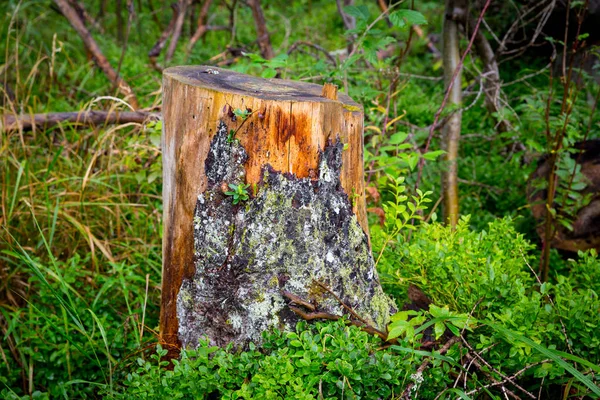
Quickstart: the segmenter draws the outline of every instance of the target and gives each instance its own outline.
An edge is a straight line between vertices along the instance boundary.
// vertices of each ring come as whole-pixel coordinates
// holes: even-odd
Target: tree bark
[[[91,35],[78,15],[76,10],[65,0],[54,0],[61,12],[67,19],[80,36],[89,52],[91,53],[97,66],[101,69],[111,82],[124,94],[126,99],[135,110],[139,108],[138,101],[132,89],[119,75],[111,65],[100,49],[98,45]]]
[[[456,110],[448,119],[442,130],[442,139],[443,147],[446,152],[445,157],[445,170],[442,177],[444,221],[453,227],[457,226],[459,213],[458,178],[458,169],[457,165],[461,125],[462,111]],[[446,11],[443,29],[443,63],[446,88],[449,88],[456,70],[460,65],[459,39],[458,24],[454,15],[466,12],[462,0],[446,0]],[[456,108],[460,107],[462,101],[461,72],[459,71],[454,79],[448,100],[450,106]]]
[[[195,274],[208,274],[208,267],[198,271],[200,263],[206,263],[223,253],[229,255],[216,264],[235,268],[235,256],[246,263],[242,275],[249,274],[255,264],[240,255],[249,249],[231,247],[253,235],[259,230],[290,223],[294,210],[278,208],[280,202],[290,201],[302,210],[313,207],[306,199],[328,193],[324,182],[335,182],[334,172],[328,170],[324,160],[333,160],[335,151],[340,151],[339,189],[348,202],[347,210],[356,217],[358,230],[368,235],[364,189],[363,151],[363,113],[361,107],[344,94],[338,96],[336,87],[274,79],[264,80],[213,67],[173,67],[165,70],[163,80],[163,191],[164,213],[162,303],[161,312],[161,342],[172,351],[177,351],[181,334],[185,345],[193,341],[189,337],[192,324],[184,313],[194,309],[186,306]],[[256,207],[279,184],[295,190],[294,195],[280,196],[273,206],[264,208],[264,212],[273,214],[274,222],[250,229],[242,236],[240,232],[251,218]],[[224,251],[211,251],[209,256],[202,256],[206,243],[213,243],[215,234],[204,231],[219,226],[219,219],[212,220],[220,208],[226,208],[221,220],[238,214],[231,223],[237,239],[230,238]],[[247,183],[249,199],[245,206],[236,206],[222,192],[232,190],[231,183],[236,187]],[[305,233],[306,237],[295,235],[285,238],[268,237],[268,243],[279,244],[292,240],[300,246],[320,235]],[[226,267],[219,267],[213,272],[223,279],[233,279],[223,290],[239,284],[238,277],[223,276]],[[230,332],[221,331],[210,338],[216,341],[241,338]],[[319,190],[304,192],[298,188],[309,183]],[[287,254],[285,264],[293,263],[294,256]],[[237,162],[234,172],[224,172]],[[213,279],[214,275],[205,275],[203,281]],[[216,311],[210,307],[205,310],[207,315]],[[213,320],[224,317],[217,312]],[[275,259],[263,255],[260,260]],[[201,290],[205,297],[209,297],[207,290]],[[365,244],[368,249],[368,239],[365,235]],[[344,213],[334,208],[333,213]]]

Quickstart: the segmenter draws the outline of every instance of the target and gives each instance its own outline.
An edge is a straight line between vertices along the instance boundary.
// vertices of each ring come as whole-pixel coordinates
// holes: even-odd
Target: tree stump
[[[163,190],[164,214],[162,299],[160,320],[161,342],[170,349],[178,349],[181,345],[195,347],[204,336],[213,344],[260,342],[262,331],[273,328],[290,329],[298,319],[287,305],[290,295],[310,311],[340,315],[344,313],[341,302],[350,307],[367,323],[384,330],[394,306],[392,301],[382,292],[369,248],[364,190],[363,151],[363,112],[360,106],[345,95],[337,96],[337,87],[273,79],[265,80],[213,67],[196,66],[167,68],[163,77]]]

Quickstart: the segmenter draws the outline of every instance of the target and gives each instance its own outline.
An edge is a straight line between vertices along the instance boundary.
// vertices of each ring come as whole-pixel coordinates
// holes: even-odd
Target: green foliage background
[[[0,398],[206,398],[399,398],[409,385],[419,398],[502,398],[497,383],[512,375],[522,388],[547,399],[557,394],[598,396],[597,379],[600,360],[600,263],[595,252],[566,255],[552,252],[551,282],[540,284],[534,275],[539,259],[539,242],[524,192],[536,159],[548,149],[545,114],[554,128],[564,122],[548,71],[520,80],[542,68],[548,60],[526,56],[501,65],[503,87],[509,105],[506,116],[515,130],[499,135],[477,92],[481,61],[469,55],[464,72],[465,105],[459,166],[462,220],[455,232],[437,222],[440,172],[444,169],[438,136],[433,137],[430,154],[420,154],[444,94],[441,62],[428,52],[423,39],[410,34],[409,24],[420,24],[425,32],[440,37],[443,2],[417,1],[414,14],[405,3],[395,7],[391,27],[382,22],[369,26],[380,13],[376,2],[360,2],[345,11],[357,18],[357,29],[346,32],[334,1],[296,0],[287,3],[262,1],[276,57],[265,61],[258,54],[251,11],[241,4],[237,6],[235,34],[211,30],[187,55],[188,23],[171,64],[212,64],[225,58],[211,59],[228,48],[244,50],[228,67],[249,74],[336,84],[365,106],[365,178],[382,196],[370,199],[370,207],[386,208],[387,220],[382,227],[376,214],[370,214],[373,250],[384,287],[401,307],[406,301],[409,284],[417,285],[437,306],[396,321],[397,342],[388,348],[379,340],[343,323],[298,324],[296,332],[267,332],[262,349],[215,349],[204,343],[197,350],[184,352],[171,371],[160,369],[163,350],[157,346],[161,264],[161,189],[160,124],[128,124],[81,129],[66,124],[41,132],[2,131],[0,148],[1,224],[0,237]],[[0,4],[0,76],[3,82],[0,115],[96,109],[128,110],[116,91],[86,53],[82,42],[51,1],[5,1]],[[98,1],[84,3],[105,30],[91,29],[103,52],[135,91],[144,109],[159,110],[161,74],[150,67],[146,54],[171,18],[170,5],[138,1],[126,45],[117,38],[116,2],[108,2],[105,14],[98,17]],[[598,138],[598,115],[584,94],[575,99],[564,146],[567,150],[584,136]],[[317,52],[286,52],[296,40],[310,41],[330,51],[345,49],[350,36],[358,37],[358,52],[333,64]],[[459,330],[466,342],[454,344],[444,355],[421,345],[429,339],[445,342]],[[221,1],[211,7],[211,25],[228,25],[229,12]],[[492,367],[466,368],[467,353],[479,352]],[[581,200],[568,194],[563,220],[568,222]],[[391,57],[379,59],[377,52],[399,42]],[[587,79],[582,92],[595,94],[599,85]],[[418,163],[427,159],[417,191]],[[430,364],[422,371],[417,371],[426,359]]]

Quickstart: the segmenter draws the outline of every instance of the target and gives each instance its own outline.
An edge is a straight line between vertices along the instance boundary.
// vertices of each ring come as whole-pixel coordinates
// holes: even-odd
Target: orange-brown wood
[[[164,215],[162,291],[160,323],[161,341],[166,348],[176,350],[179,346],[177,337],[178,323],[176,312],[176,298],[183,279],[191,277],[194,272],[192,222],[197,196],[206,189],[207,182],[204,172],[204,163],[219,120],[224,120],[245,148],[249,158],[245,165],[247,184],[259,183],[263,166],[269,164],[278,171],[292,173],[301,178],[317,178],[319,152],[331,141],[340,140],[345,144],[341,177],[341,184],[353,204],[353,209],[363,229],[368,233],[364,189],[363,148],[363,108],[344,94],[337,95],[337,88],[333,85],[325,89],[320,85],[276,79],[262,79],[214,67],[198,66],[166,68],[163,77],[163,199]],[[247,111],[250,115],[245,119],[232,116],[235,110]]]

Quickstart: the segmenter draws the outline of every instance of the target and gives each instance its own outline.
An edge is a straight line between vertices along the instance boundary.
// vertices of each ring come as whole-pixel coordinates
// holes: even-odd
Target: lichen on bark
[[[315,281],[325,285],[374,327],[383,331],[396,306],[381,289],[366,235],[358,223],[347,195],[341,188],[340,180],[342,143],[329,144],[319,156],[319,179],[298,178],[291,174],[283,174],[265,165],[255,196],[243,204],[233,205],[232,199],[223,192],[223,186],[244,183],[244,164],[249,156],[237,141],[227,141],[227,126],[221,120],[204,167],[208,181],[207,190],[198,196],[194,219],[195,275],[183,281],[177,300],[180,340],[184,346],[195,347],[200,339],[207,337],[212,344],[225,345],[232,342],[241,347],[249,342],[260,343],[262,332],[273,328],[288,330],[293,328],[298,318],[287,306],[281,291],[290,292],[317,305],[318,310],[339,315],[346,313],[339,302],[321,288]]]

